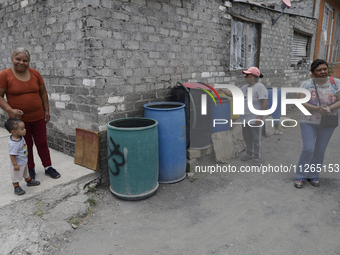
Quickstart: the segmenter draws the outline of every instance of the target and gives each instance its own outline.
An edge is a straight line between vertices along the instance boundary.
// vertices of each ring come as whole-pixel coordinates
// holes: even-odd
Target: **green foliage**
[[[80,219],[77,217],[73,217],[70,222],[70,223],[78,226],[80,223]]]
[[[36,216],[41,217],[43,216],[43,212],[41,208],[43,204],[43,202],[42,201],[38,201],[37,204],[37,209],[34,213],[34,215],[38,215]]]
[[[91,206],[97,205],[96,204],[97,202],[95,198],[91,197],[93,198],[89,198],[88,201]]]
[[[96,188],[91,186],[89,186],[88,189],[89,192],[95,192],[96,190]]]
[[[190,164],[188,162],[186,165],[186,171],[187,173],[190,172]]]

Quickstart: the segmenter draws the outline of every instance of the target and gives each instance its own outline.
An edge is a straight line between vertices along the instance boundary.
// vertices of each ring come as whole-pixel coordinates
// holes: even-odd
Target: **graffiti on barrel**
[[[115,171],[113,171],[110,166],[109,164],[108,168],[109,166],[109,171],[115,176],[119,175],[120,171],[120,167],[124,165],[125,165],[125,161],[124,154],[119,150],[120,146],[118,143],[117,146],[111,137],[110,136],[110,141],[114,148],[114,150],[111,150],[110,145],[109,148],[110,153],[108,156],[108,160],[110,160],[111,158],[115,165]],[[118,163],[116,159],[115,160],[114,155],[120,156],[122,160],[121,159],[121,163]]]

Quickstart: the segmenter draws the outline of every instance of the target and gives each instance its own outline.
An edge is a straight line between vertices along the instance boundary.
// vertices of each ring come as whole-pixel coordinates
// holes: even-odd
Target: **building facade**
[[[281,12],[272,8],[244,1],[174,0],[5,0],[0,5],[0,33],[1,37],[0,54],[0,69],[10,68],[11,64],[10,57],[14,48],[20,46],[26,47],[31,53],[31,67],[37,69],[43,75],[50,101],[51,120],[48,126],[48,140],[50,147],[72,156],[75,150],[75,127],[102,132],[101,151],[101,169],[107,170],[106,126],[108,122],[117,118],[143,116],[143,104],[156,101],[170,100],[171,89],[177,82],[200,81],[213,85],[223,83],[243,85],[243,76],[241,71],[252,65],[258,66],[265,77],[262,81],[267,87],[297,86],[309,76],[309,66],[315,55],[315,45],[318,20],[310,15],[284,13],[274,26],[272,22]],[[303,44],[302,55],[294,51],[296,42]],[[0,111],[2,125],[8,116],[4,111]]]
[[[318,24],[317,26],[314,59],[324,59],[330,63],[331,74],[336,77],[340,77],[340,27],[340,0],[294,0],[290,2],[292,7],[284,9],[286,13],[292,13],[318,19]],[[278,10],[281,8],[281,1],[265,0],[257,0],[258,3]]]

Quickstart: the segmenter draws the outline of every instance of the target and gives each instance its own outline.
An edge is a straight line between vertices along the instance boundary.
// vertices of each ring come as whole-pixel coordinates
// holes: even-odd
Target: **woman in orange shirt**
[[[11,59],[13,66],[0,72],[0,107],[7,112],[10,118],[15,118],[20,119],[25,123],[26,133],[25,138],[28,149],[28,166],[31,178],[35,180],[35,167],[33,155],[33,138],[40,158],[45,169],[45,174],[55,179],[60,177],[60,174],[52,167],[49,149],[47,144],[46,125],[50,119],[48,97],[44,82],[41,75],[37,70],[29,68],[30,55],[27,49],[23,48],[16,48],[13,53]],[[6,94],[7,101],[3,98]]]

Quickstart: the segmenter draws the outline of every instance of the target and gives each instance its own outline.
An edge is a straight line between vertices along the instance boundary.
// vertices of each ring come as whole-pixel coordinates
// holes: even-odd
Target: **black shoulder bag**
[[[338,126],[338,112],[336,108],[336,115],[322,115],[321,122],[321,124],[319,124],[323,127],[330,128],[334,128]],[[313,81],[315,88],[317,96],[319,103],[320,107],[321,105],[321,103],[317,89],[314,79],[313,80]],[[332,85],[335,84],[333,76],[329,78],[333,78],[333,81]],[[334,90],[333,86],[332,87]],[[331,79],[330,80],[331,82]]]

